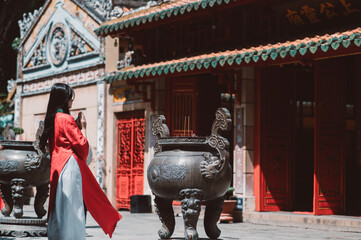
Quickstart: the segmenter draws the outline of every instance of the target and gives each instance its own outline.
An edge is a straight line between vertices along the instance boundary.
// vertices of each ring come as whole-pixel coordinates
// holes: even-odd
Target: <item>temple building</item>
[[[223,135],[230,141],[230,154],[233,176],[234,194],[242,201],[244,214],[260,211],[281,211],[304,212],[320,215],[330,214],[361,215],[361,195],[356,187],[361,180],[361,69],[361,2],[356,0],[271,0],[175,0],[169,1],[47,0],[42,8],[24,16],[19,22],[21,39],[17,65],[17,79],[8,84],[16,87],[15,104],[15,127],[24,128],[19,140],[34,140],[39,121],[44,119],[50,88],[54,83],[65,82],[74,88],[76,96],[71,114],[75,117],[82,110],[88,119],[88,136],[94,158],[90,166],[99,183],[117,209],[129,209],[131,195],[151,194],[147,181],[146,170],[154,154],[155,137],[150,132],[155,115],[164,114],[172,136],[206,136],[210,134],[215,111],[218,107],[226,107],[232,115],[234,128]]]
[[[146,179],[146,169],[153,155],[154,138],[151,134],[151,125],[156,114],[164,114],[172,136],[209,136],[215,110],[219,107],[227,107],[232,114],[234,127],[226,136],[230,142],[233,173],[234,194],[243,201],[244,214],[259,211],[280,211],[307,212],[316,215],[334,214],[351,215],[361,215],[361,195],[357,187],[361,179],[361,45],[361,3],[356,0],[302,0],[294,1],[278,0],[274,1],[254,0],[175,0],[152,3],[102,23],[94,30],[104,44],[100,50],[105,56],[103,84],[105,96],[104,141],[105,170],[108,195],[116,204],[117,208],[129,208],[129,196],[139,194],[151,194]],[[21,82],[25,85],[38,81],[33,71],[25,72]],[[88,43],[88,52],[94,46]],[[22,90],[23,97],[29,95]]]
[[[93,152],[93,160],[90,166],[100,184],[104,189],[103,180],[103,162],[104,104],[105,95],[104,72],[105,63],[103,57],[101,43],[94,31],[103,22],[116,13],[111,13],[111,5],[106,1],[47,0],[40,9],[28,14],[24,13],[23,19],[19,20],[20,34],[20,42],[17,65],[17,79],[8,85],[16,85],[14,126],[24,128],[24,133],[20,135],[19,140],[33,141],[40,120],[44,120],[51,87],[56,83],[66,83],[73,87],[76,95],[71,114],[76,118],[79,111],[85,112],[88,123],[87,135]]]

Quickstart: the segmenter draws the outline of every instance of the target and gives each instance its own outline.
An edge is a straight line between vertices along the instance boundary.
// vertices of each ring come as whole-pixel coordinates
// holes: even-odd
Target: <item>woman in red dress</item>
[[[48,238],[57,240],[66,239],[85,239],[85,214],[83,202],[85,203],[87,209],[103,230],[105,234],[112,236],[117,223],[122,217],[113,207],[100,187],[86,163],[87,158],[91,155],[91,149],[86,138],[86,122],[84,114],[80,113],[76,122],[69,112],[75,95],[72,87],[62,83],[57,83],[52,88],[50,94],[45,121],[44,131],[40,140],[40,146],[44,151],[48,141],[51,157],[50,186],[50,191],[48,215]]]

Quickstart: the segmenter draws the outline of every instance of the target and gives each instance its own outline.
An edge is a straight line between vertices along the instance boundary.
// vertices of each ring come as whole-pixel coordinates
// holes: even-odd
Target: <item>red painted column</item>
[[[254,97],[254,105],[255,103],[254,118],[255,126],[254,133],[255,137],[254,138],[254,145],[255,149],[254,154],[254,184],[255,206],[255,210],[257,211],[261,211],[261,200],[260,202],[261,196],[261,180],[260,157],[260,68],[256,68],[255,70],[255,74]]]

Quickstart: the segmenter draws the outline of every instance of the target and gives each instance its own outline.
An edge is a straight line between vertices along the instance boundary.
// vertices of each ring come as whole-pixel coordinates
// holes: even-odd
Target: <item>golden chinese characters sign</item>
[[[301,0],[299,1],[287,1],[286,3],[278,5],[273,7],[276,12],[280,15],[284,17],[284,19],[288,21],[288,23],[294,26],[300,26],[313,25],[319,23],[328,22],[336,20],[339,20],[361,14],[361,0]]]

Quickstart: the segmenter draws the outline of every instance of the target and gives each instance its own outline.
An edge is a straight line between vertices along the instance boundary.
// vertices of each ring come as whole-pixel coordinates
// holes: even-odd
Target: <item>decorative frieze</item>
[[[30,93],[50,90],[52,86],[56,83],[65,83],[70,85],[83,84],[97,80],[101,78],[104,74],[104,69],[95,69],[91,70],[79,72],[74,73],[70,75],[60,76],[53,76],[52,78],[42,79],[42,80],[38,82],[24,83],[23,86],[22,93],[28,94]]]

